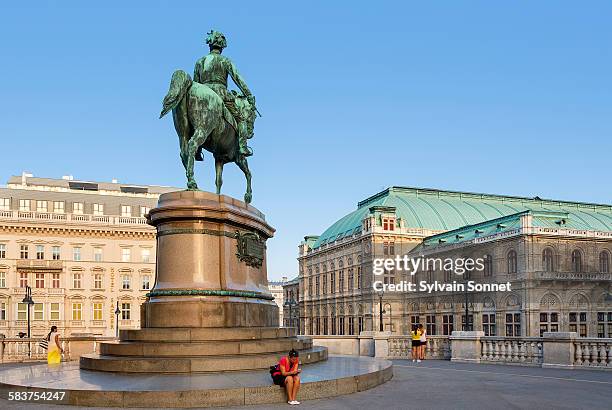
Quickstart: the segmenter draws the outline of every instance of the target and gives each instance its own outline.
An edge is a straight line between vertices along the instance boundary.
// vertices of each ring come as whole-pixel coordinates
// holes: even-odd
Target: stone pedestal
[[[574,363],[575,348],[574,344],[574,340],[578,338],[578,334],[575,332],[544,332],[543,337],[543,360],[542,367],[553,368],[572,368]]]
[[[291,349],[302,350],[302,363],[310,363],[327,359],[327,348],[313,347],[311,338],[297,338],[294,328],[278,328],[278,309],[268,289],[266,266],[266,240],[273,236],[274,229],[266,223],[264,215],[255,208],[231,197],[198,191],[181,191],[161,195],[158,206],[148,214],[148,223],[157,228],[157,252],[155,284],[141,310],[141,330],[122,330],[119,343],[101,343],[100,354],[83,355],[80,361],[81,369],[139,373],[154,372],[174,373],[258,369],[270,366]]]
[[[375,332],[373,337],[374,341],[374,348],[375,352],[374,356],[378,358],[385,358],[389,357],[389,338],[392,332],[385,331],[381,332]]]
[[[468,362],[477,363],[481,361],[481,345],[480,338],[485,336],[483,331],[453,331],[450,337],[451,345],[451,361],[462,362]]]

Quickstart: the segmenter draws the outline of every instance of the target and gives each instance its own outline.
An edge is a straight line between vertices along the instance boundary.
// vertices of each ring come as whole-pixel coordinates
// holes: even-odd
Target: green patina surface
[[[369,214],[372,207],[395,207],[396,216],[404,221],[405,226],[409,228],[421,228],[434,230],[447,231],[473,225],[530,210],[536,211],[560,212],[567,215],[567,223],[565,227],[571,229],[599,231],[612,231],[612,206],[586,203],[473,193],[402,187],[391,187],[358,203],[358,208],[329,227],[313,244],[313,248],[332,242],[361,229],[361,223],[364,217]],[[534,224],[540,224],[544,227],[552,223],[555,227],[559,227],[551,218],[534,216]]]
[[[255,298],[269,300],[274,300],[273,296],[257,292],[251,291],[227,290],[196,289],[172,289],[170,290],[155,290],[146,294],[146,297],[165,296],[225,296],[236,297]]]

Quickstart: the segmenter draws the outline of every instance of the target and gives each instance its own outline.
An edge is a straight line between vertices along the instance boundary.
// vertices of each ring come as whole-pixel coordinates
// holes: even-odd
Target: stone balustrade
[[[451,348],[448,336],[427,336],[427,346],[425,351],[427,359],[437,359],[448,360],[451,356]],[[389,353],[388,357],[394,359],[411,359],[411,338],[408,336],[398,336],[394,335],[389,338]]]
[[[53,222],[68,223],[73,222],[81,224],[126,225],[141,225],[147,228],[146,218],[142,217],[115,216],[105,215],[76,214],[68,213],[57,213],[45,212],[25,211],[10,210],[6,211],[0,211],[0,220],[36,220],[44,222]]]
[[[484,337],[480,339],[481,347],[481,356],[480,360],[483,362],[498,362],[531,365],[541,365],[543,357],[542,351],[544,346],[541,338],[501,337]]]
[[[39,361],[47,361],[47,351],[40,346],[41,339],[27,338],[0,338],[0,363]],[[78,360],[82,354],[99,352],[99,342],[113,340],[115,338],[90,336],[84,336],[82,337],[76,337],[60,338],[61,344],[64,351],[63,360],[65,361]]]
[[[572,341],[574,349],[574,358],[573,367],[591,367],[612,369],[612,339],[586,338],[577,338]]]

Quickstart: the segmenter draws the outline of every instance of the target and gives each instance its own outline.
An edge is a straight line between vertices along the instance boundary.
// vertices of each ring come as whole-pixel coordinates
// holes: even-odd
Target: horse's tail
[[[178,70],[173,73],[169,90],[163,101],[163,107],[159,118],[161,118],[170,111],[176,108],[191,87],[192,81],[191,77],[184,70]]]

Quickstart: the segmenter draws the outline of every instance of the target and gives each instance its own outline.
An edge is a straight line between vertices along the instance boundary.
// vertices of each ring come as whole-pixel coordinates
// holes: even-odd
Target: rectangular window
[[[36,259],[39,260],[43,260],[44,258],[44,245],[36,245]]]
[[[65,211],[65,206],[63,201],[54,201],[53,204],[53,212],[56,213],[62,213],[62,215]]]
[[[55,260],[60,260],[60,247],[58,246],[53,246],[52,249],[52,259]]]
[[[395,253],[394,242],[383,242],[383,255],[388,256],[395,255]]]
[[[435,315],[427,315],[426,318],[426,333],[431,336],[436,335],[436,330],[437,332],[436,325],[436,319]]]
[[[121,306],[121,319],[124,320],[130,320],[131,318],[131,304],[129,303],[122,303]]]
[[[93,206],[93,215],[96,216],[100,216],[104,215],[104,205],[102,204],[94,203]]]
[[[9,211],[10,209],[10,198],[0,198],[0,211]]]
[[[122,275],[122,289],[127,290],[129,290],[131,287],[131,277],[129,274],[126,274]]]
[[[73,247],[73,261],[81,261],[81,247]]]
[[[20,245],[20,259],[28,259],[29,255],[29,246],[27,245]]]
[[[355,333],[354,324],[354,318],[353,316],[349,316],[348,321],[349,333],[347,334],[352,335],[356,334]]]
[[[102,262],[103,257],[103,253],[102,248],[98,247],[97,247],[95,248],[94,249],[94,261],[97,262]]]
[[[360,316],[358,319],[358,323],[359,333],[360,333],[364,331],[364,318]]]
[[[60,274],[58,273],[53,273],[52,276],[52,288],[56,288],[54,289],[60,288]]]
[[[612,312],[597,312],[597,338],[612,338]]]
[[[383,224],[383,230],[385,230],[394,231],[395,223],[395,218],[391,218],[385,217],[386,218],[382,218]]]
[[[45,288],[45,274],[43,273],[35,273],[35,287],[38,288]]]
[[[122,248],[121,251],[122,258],[122,262],[130,262],[131,260],[131,249],[129,248]]]
[[[493,313],[485,313],[482,317],[483,330],[485,334],[485,336],[496,336],[496,315]]]
[[[143,263],[149,263],[150,261],[150,249],[142,249],[141,252],[141,258]]]
[[[544,332],[559,332],[559,314],[555,312],[551,313],[545,312],[541,312],[539,315],[540,329],[540,337],[542,337]]]
[[[121,216],[124,217],[131,217],[132,215],[132,210],[130,205],[121,205]]]
[[[570,332],[577,332],[580,337],[587,337],[587,316],[586,312],[569,312],[569,328]]]
[[[140,216],[143,217],[150,212],[150,207],[142,206],[140,208]]]
[[[72,306],[72,320],[78,321],[82,320],[82,303],[73,303]]]
[[[74,214],[83,214],[83,207],[84,209],[83,203],[79,202],[74,202],[73,204],[73,208],[72,210]]]
[[[6,278],[7,272],[5,271],[0,271],[0,288],[6,288]]]
[[[35,303],[33,306],[33,320],[37,320],[40,321],[44,320],[44,304],[42,303]]]
[[[20,277],[19,284],[20,282],[20,287],[24,287],[28,286],[28,273],[26,272],[20,272]]]
[[[6,303],[4,302],[0,302],[0,320],[4,321],[7,320],[7,316]]]
[[[506,313],[506,336],[517,337],[521,336],[521,317],[520,313]]]
[[[443,315],[443,335],[451,335],[453,331],[453,323],[454,319],[452,314],[446,314],[448,315]]]
[[[344,325],[345,323],[344,318],[345,317],[341,316],[338,321],[338,334],[340,335],[344,335],[345,333]]]
[[[103,287],[103,277],[102,273],[95,273],[94,276],[94,289],[102,289]]]
[[[78,272],[74,272],[76,273],[73,273],[73,288],[76,289],[82,289],[82,273]]]
[[[462,330],[472,331],[473,329],[473,315],[469,314],[468,317],[468,321],[467,326],[466,328],[465,315],[463,315],[461,316],[462,320]]]
[[[99,302],[94,302],[92,306],[93,306],[93,320],[97,320],[98,321],[102,320],[103,308],[103,303]]]
[[[6,257],[6,244],[0,244],[0,259],[5,259]]]
[[[37,200],[36,203],[36,210],[37,212],[46,213],[48,210],[47,205],[47,201],[43,201]]]
[[[50,306],[50,320],[60,320],[60,304],[58,303],[51,303]]]
[[[142,290],[149,290],[150,288],[150,284],[151,276],[149,275],[143,275],[142,278]]]
[[[23,303],[18,303],[17,306],[17,320],[27,320],[27,304]]]
[[[27,212],[31,210],[30,205],[30,200],[24,199],[20,199],[19,202],[19,211]]]
[[[318,274],[315,278],[315,291],[317,296],[321,295],[320,294],[320,277]]]

